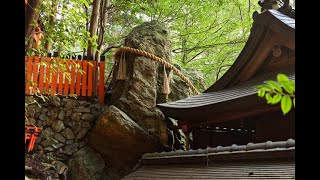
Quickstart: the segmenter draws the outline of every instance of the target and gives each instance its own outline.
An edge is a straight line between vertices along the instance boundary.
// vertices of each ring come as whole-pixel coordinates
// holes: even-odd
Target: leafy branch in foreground
[[[281,108],[284,115],[285,115],[293,108],[291,107],[295,108],[295,82],[291,80],[285,75],[281,73],[277,75],[277,81],[269,80],[265,81],[265,84],[261,85],[259,85],[256,87],[258,90],[258,96],[262,98],[264,97],[267,101],[268,104],[272,104],[272,105],[276,104],[281,103]]]

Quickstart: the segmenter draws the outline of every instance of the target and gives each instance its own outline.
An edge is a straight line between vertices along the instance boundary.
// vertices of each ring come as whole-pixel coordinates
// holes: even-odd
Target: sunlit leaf
[[[284,74],[279,73],[277,76],[277,81],[280,82],[284,82],[289,81],[288,77]]]
[[[282,89],[280,85],[276,82],[271,80],[267,80],[266,82],[269,86],[270,84],[270,88],[271,87],[279,92],[282,92]]]
[[[293,83],[289,81],[285,82],[282,82],[282,86],[289,94],[293,94],[295,91],[295,87],[294,83]]]
[[[265,93],[265,91],[261,90],[260,88],[258,91],[258,96],[260,97],[264,97]]]
[[[295,98],[293,98],[293,105],[295,108]]]
[[[272,91],[273,89],[268,85],[259,85],[257,86],[256,87],[256,88],[264,91]]]
[[[270,104],[271,103],[273,98],[271,96],[269,93],[266,93],[265,97],[266,99],[268,104]]]
[[[292,106],[292,101],[290,97],[285,95],[285,96],[282,97],[281,102],[281,108],[284,115],[285,115],[291,110]]]
[[[277,94],[273,96],[271,104],[276,104],[280,102],[282,98],[282,95],[281,94]]]

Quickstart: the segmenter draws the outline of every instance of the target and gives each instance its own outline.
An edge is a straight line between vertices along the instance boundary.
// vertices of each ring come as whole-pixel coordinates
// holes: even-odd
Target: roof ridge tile
[[[295,140],[293,139],[289,139],[285,141],[279,141],[271,142],[273,141],[268,141],[261,143],[254,143],[250,142],[246,145],[241,145],[233,144],[230,146],[226,146],[208,147],[205,149],[200,149],[202,148],[196,149],[191,149],[187,151],[181,150],[177,150],[168,152],[162,151],[164,152],[145,153],[142,157],[143,158],[164,157],[172,156],[185,155],[206,154],[217,153],[226,152],[247,151],[253,151],[261,149],[265,150],[283,148],[290,149],[295,146]]]

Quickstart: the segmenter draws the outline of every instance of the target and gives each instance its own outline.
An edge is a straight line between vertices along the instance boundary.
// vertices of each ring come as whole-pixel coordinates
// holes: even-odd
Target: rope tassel
[[[128,52],[143,56],[159,63],[165,66],[174,72],[178,76],[190,87],[194,94],[201,94],[188,78],[181,73],[176,67],[162,59],[146,51],[141,50],[129,47],[123,47],[121,48],[120,48],[116,51],[115,56],[116,57],[122,56],[123,51],[124,52]],[[172,75],[170,72],[170,76]]]
[[[125,80],[126,78],[126,65],[125,58],[125,54],[123,51],[119,60],[118,70],[116,79],[119,80]]]
[[[164,66],[163,70],[164,68],[163,77],[163,92],[161,93],[166,94],[170,94],[170,90],[171,92],[170,87],[170,80],[167,75],[166,71],[165,66]]]

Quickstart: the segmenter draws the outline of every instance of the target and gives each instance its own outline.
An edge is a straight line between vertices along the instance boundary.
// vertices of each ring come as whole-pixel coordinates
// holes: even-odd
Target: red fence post
[[[38,87],[38,72],[39,72],[38,68],[39,62],[39,58],[38,56],[34,56],[34,60],[32,64],[32,83],[36,83],[32,85],[31,94],[35,94],[33,93],[35,92],[37,87]]]
[[[52,66],[51,70],[52,72],[51,87],[51,93],[49,94],[54,95],[55,95],[57,91],[56,92],[57,85],[57,81],[58,69],[57,65],[58,67],[59,62],[57,58],[53,58],[55,59],[52,59]]]
[[[91,96],[92,96],[93,92],[92,94],[93,88],[93,70],[95,67],[94,63],[92,61],[88,61],[91,63],[89,64],[88,65],[88,94],[86,95]]]
[[[84,72],[82,75],[82,89],[81,87],[82,91],[81,94],[82,96],[86,96],[87,95],[86,90],[87,92],[87,78],[88,74],[87,65],[87,61],[84,60],[82,63],[83,63],[82,68],[82,69]]]
[[[82,68],[82,61],[80,60],[75,61],[77,62],[77,70],[76,85],[76,92],[77,96],[78,96],[82,95],[80,94],[81,86],[80,87],[81,79],[81,75],[80,71]]]
[[[51,70],[50,72],[51,61],[50,63],[51,58],[46,58],[45,60],[47,65],[46,68],[46,70],[44,75],[45,81],[45,85],[44,92],[45,94],[49,94],[49,88],[50,80],[50,76]]]
[[[44,81],[44,66],[40,64],[45,63],[45,58],[43,57],[40,58],[40,62],[39,65],[40,63],[39,82],[38,86],[39,88],[39,93],[41,94],[43,93]]]
[[[26,81],[25,92],[26,94],[30,94],[30,88],[31,82],[30,84],[31,79],[32,69],[32,57],[27,57],[27,66]]]
[[[104,77],[105,67],[105,63],[104,61],[100,61],[99,63],[100,67],[99,70],[100,68],[99,72],[100,74],[99,81],[99,100],[100,104],[104,104]]]

